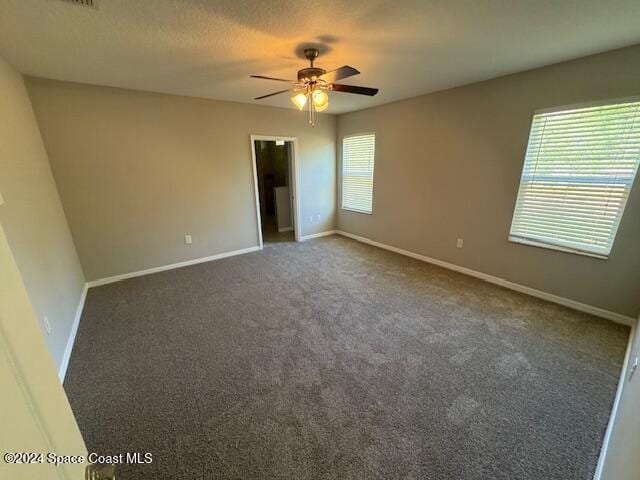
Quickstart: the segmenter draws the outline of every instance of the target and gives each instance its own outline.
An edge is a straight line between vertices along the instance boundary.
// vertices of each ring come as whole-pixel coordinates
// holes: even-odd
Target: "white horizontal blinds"
[[[348,209],[371,213],[372,209],[374,163],[375,149],[375,134],[363,134],[345,137],[343,141],[342,207]]]
[[[637,169],[640,157],[640,101],[536,114],[533,119],[511,231],[511,237],[549,244],[606,256],[610,252]]]

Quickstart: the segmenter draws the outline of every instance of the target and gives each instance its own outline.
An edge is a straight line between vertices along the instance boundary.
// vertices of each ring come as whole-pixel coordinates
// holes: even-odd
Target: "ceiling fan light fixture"
[[[373,96],[378,92],[378,88],[372,88],[334,83],[337,81],[351,77],[360,73],[356,68],[346,65],[330,71],[314,66],[314,62],[320,53],[316,48],[307,48],[304,55],[310,63],[309,67],[298,70],[297,75],[297,81],[262,75],[253,75],[249,77],[265,80],[283,82],[291,84],[291,88],[264,95],[254,98],[254,100],[260,100],[288,92],[294,92],[290,98],[293,104],[302,112],[307,106],[309,116],[309,122],[313,127],[315,123],[315,112],[322,112],[329,107],[329,90],[360,95]]]
[[[291,101],[295,104],[297,108],[301,111],[303,110],[307,101],[307,95],[304,93],[299,93],[291,97]]]
[[[312,96],[313,103],[316,111],[321,112],[327,108],[329,104],[329,98],[326,92],[320,89],[318,89],[313,91]]]
[[[327,101],[322,107],[315,107],[315,111],[318,112],[322,112],[328,108],[329,104]]]

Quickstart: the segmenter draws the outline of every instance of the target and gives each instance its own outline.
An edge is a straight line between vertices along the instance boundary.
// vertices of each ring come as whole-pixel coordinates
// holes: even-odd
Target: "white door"
[[[600,476],[596,475],[596,480],[635,480],[640,479],[640,367],[637,362],[640,355],[640,317],[634,329],[633,328],[628,362],[622,376],[622,389],[619,396],[617,408],[612,419],[612,426],[609,438],[605,437],[605,445],[603,449],[601,461],[603,468]]]
[[[81,456],[86,458],[86,448],[46,345],[3,230],[0,225],[0,461],[0,478],[16,480],[50,479],[83,480],[86,464],[67,464],[56,466],[50,453],[59,456]],[[16,454],[31,454],[35,455],[16,456]],[[13,463],[18,461],[35,463]]]

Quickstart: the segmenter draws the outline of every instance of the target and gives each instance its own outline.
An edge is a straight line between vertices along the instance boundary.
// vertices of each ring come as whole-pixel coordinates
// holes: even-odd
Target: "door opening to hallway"
[[[259,200],[260,224],[264,247],[279,243],[294,242],[296,238],[295,233],[293,192],[293,175],[292,154],[293,142],[282,140],[255,140],[254,142],[258,196]]]

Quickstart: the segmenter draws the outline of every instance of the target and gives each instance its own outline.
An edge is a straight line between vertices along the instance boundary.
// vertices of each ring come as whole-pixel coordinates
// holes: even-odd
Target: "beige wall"
[[[91,280],[254,246],[258,243],[249,134],[293,136],[298,138],[302,236],[335,228],[335,116],[321,115],[314,129],[299,111],[77,84],[30,78],[27,84],[70,226],[87,279]],[[184,245],[184,234],[192,234],[193,245]]]
[[[626,370],[623,374],[622,388],[616,413],[613,419],[613,426],[605,453],[602,472],[600,477],[596,477],[596,480],[637,480],[640,476],[640,379],[640,367],[632,374],[632,366],[634,362],[640,355],[640,325],[636,325],[630,349],[630,360]]]
[[[338,116],[338,144],[344,135],[362,132],[376,132],[376,152],[373,215],[338,210],[338,228],[374,240],[486,273],[554,294],[632,317],[636,316],[640,307],[640,181],[636,179],[610,258],[605,260],[507,242],[525,152],[532,113],[537,109],[593,100],[640,95],[640,46],[611,52],[347,114]],[[456,249],[456,238],[464,238],[464,249]]]
[[[5,231],[28,293],[42,327],[43,316],[47,316],[52,327],[50,336],[42,329],[56,365],[60,366],[84,285],[84,278],[59,197],[29,98],[21,75],[0,59],[0,160],[0,191],[6,202],[0,206],[0,221]]]

